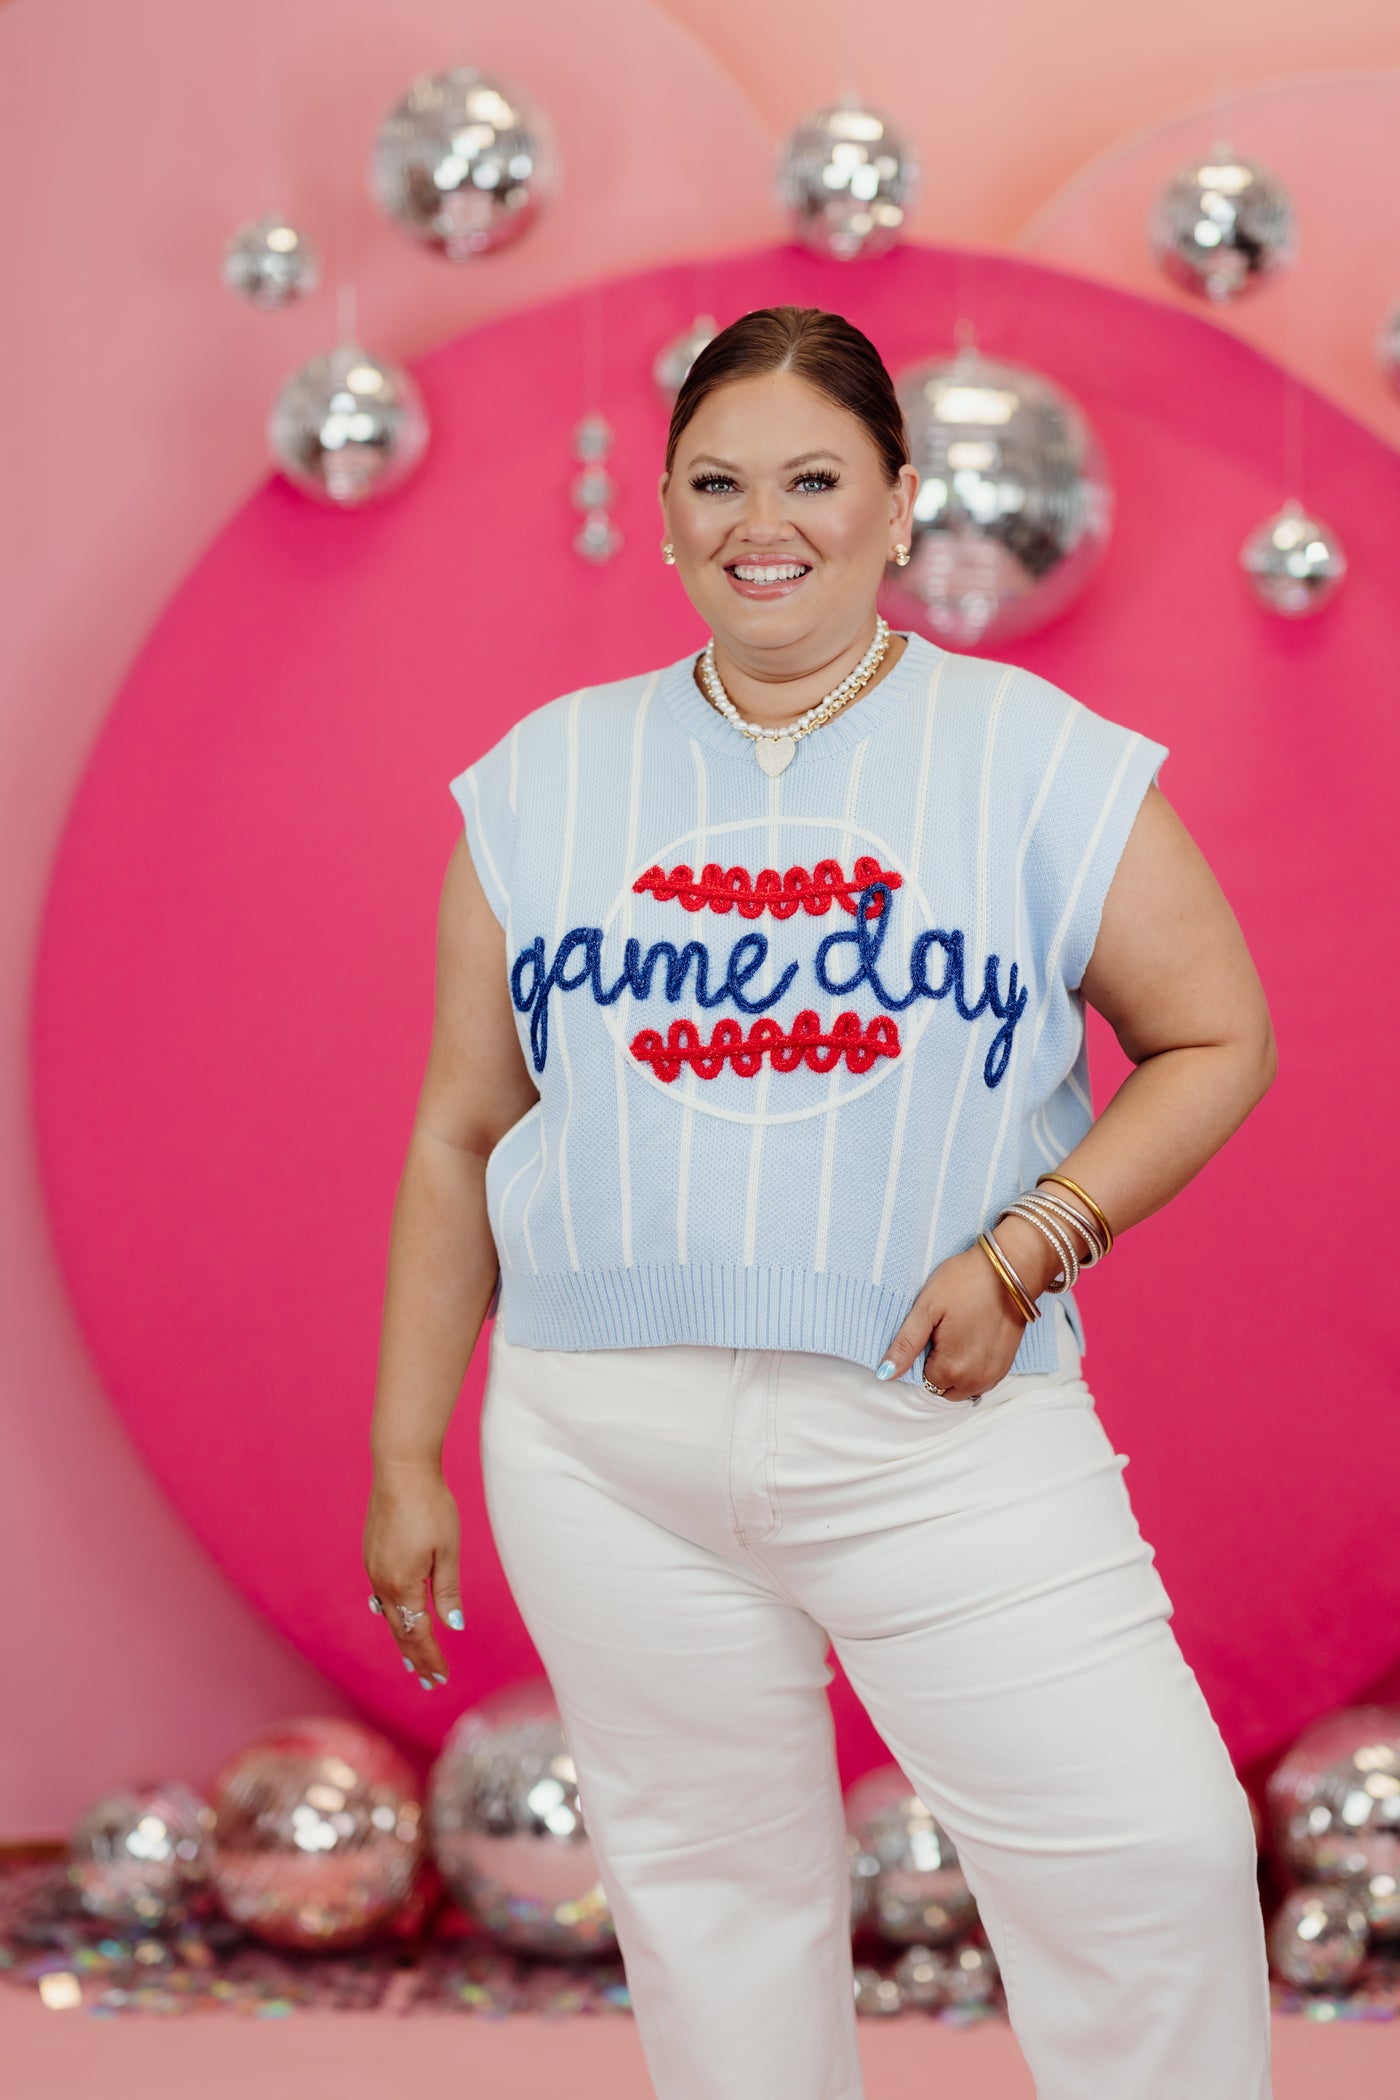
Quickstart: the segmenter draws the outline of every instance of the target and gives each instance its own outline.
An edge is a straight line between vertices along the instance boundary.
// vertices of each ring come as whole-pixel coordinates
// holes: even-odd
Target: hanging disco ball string
[[[1284,341],[1281,359],[1283,423],[1283,483],[1288,493],[1279,509],[1258,523],[1244,538],[1238,553],[1239,568],[1257,603],[1268,613],[1288,620],[1309,617],[1322,609],[1331,599],[1347,574],[1347,558],[1336,529],[1313,513],[1303,499],[1303,391],[1292,360],[1291,302],[1285,298],[1282,307]]]
[[[469,65],[418,76],[380,123],[370,165],[371,195],[390,221],[407,237],[452,262],[471,261],[514,242],[533,225],[558,191],[559,161],[552,124],[541,106],[519,84]]]
[[[431,428],[425,404],[416,382],[401,364],[368,348],[360,337],[355,271],[361,249],[359,185],[346,179],[341,188],[336,271],[336,338],[332,347],[311,357],[285,379],[269,410],[266,427],[267,444],[277,466],[295,487],[325,505],[350,510],[388,495],[411,474],[425,452]],[[348,95],[342,101],[341,165],[351,168],[359,158],[354,98]]]
[[[579,469],[573,476],[570,493],[573,506],[584,515],[572,542],[575,554],[596,565],[609,561],[622,549],[623,537],[610,515],[617,491],[607,463],[615,435],[602,411],[604,350],[602,287],[596,281],[587,287],[579,303],[582,327],[582,413],[573,430],[573,453]]]
[[[1296,229],[1292,201],[1279,179],[1259,162],[1235,151],[1228,142],[1219,139],[1207,155],[1177,170],[1158,197],[1149,222],[1148,237],[1154,258],[1171,281],[1218,304],[1232,301],[1290,265],[1296,258]]]
[[[775,170],[776,197],[794,239],[815,254],[843,262],[885,254],[904,237],[907,222],[920,190],[920,165],[912,146],[886,115],[867,106],[850,90],[834,104],[808,112],[780,145]]]
[[[1209,152],[1178,169],[1156,198],[1147,226],[1148,245],[1157,264],[1172,282],[1216,304],[1230,302],[1292,265],[1297,255],[1297,224],[1291,197],[1278,177],[1258,161],[1237,152],[1231,142],[1232,120],[1230,86],[1224,77],[1218,82],[1215,139]]]
[[[321,282],[321,258],[315,243],[282,212],[270,211],[237,227],[225,245],[221,275],[227,288],[259,310],[272,311],[287,307],[309,296]]]
[[[1045,374],[984,354],[977,348],[971,306],[975,256],[959,256],[955,355],[923,362],[897,375],[896,390],[905,418],[912,462],[920,474],[909,562],[887,576],[886,593],[892,615],[956,647],[985,645],[1037,629],[1066,608],[1087,584],[1109,541],[1114,493],[1102,446],[1083,408]]]

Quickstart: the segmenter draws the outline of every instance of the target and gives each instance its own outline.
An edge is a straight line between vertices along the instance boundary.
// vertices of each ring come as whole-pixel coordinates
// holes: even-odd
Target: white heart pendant
[[[785,769],[795,755],[796,741],[789,737],[755,739],[754,746],[756,759],[761,768],[771,777],[775,777]]]

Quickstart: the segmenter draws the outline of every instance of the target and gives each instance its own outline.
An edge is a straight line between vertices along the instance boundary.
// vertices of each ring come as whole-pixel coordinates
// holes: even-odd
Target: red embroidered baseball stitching
[[[811,915],[827,915],[834,900],[854,917],[860,892],[871,882],[883,882],[893,890],[903,885],[899,872],[883,870],[875,857],[863,854],[855,861],[853,875],[848,879],[836,859],[821,859],[812,870],[795,864],[782,875],[774,868],[763,868],[755,878],[741,865],[723,868],[716,862],[707,863],[698,879],[689,864],[678,864],[668,876],[658,864],[649,868],[632,884],[635,892],[651,892],[659,902],[678,900],[687,911],[698,912],[708,908],[723,915],[737,908],[741,918],[758,918],[766,909],[779,919],[791,918],[800,908]],[[879,917],[886,900],[878,893],[867,906],[866,918]]]
[[[642,1028],[629,1044],[633,1054],[667,1084],[675,1080],[686,1062],[700,1079],[714,1079],[728,1061],[738,1076],[755,1077],[767,1055],[776,1071],[792,1071],[804,1063],[815,1072],[830,1072],[842,1059],[853,1074],[868,1071],[879,1056],[898,1057],[901,1049],[898,1026],[888,1014],[875,1015],[864,1025],[856,1011],[843,1011],[833,1021],[830,1033],[823,1033],[819,1015],[806,1008],[797,1014],[789,1033],[768,1015],[754,1021],[746,1036],[740,1023],[730,1016],[718,1020],[707,1044],[693,1020],[678,1017],[671,1022],[664,1040],[656,1028]]]

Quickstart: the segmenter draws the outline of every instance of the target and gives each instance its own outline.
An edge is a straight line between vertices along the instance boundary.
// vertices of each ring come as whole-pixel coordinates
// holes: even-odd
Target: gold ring
[[[922,1381],[927,1390],[939,1397],[946,1397],[946,1390],[935,1385],[923,1374]]]

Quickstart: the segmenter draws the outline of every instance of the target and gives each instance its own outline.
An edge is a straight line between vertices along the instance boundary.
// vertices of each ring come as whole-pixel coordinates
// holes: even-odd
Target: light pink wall
[[[887,0],[877,9],[852,7],[849,0],[802,0],[801,7],[755,6],[752,0],[662,0],[671,17],[688,25],[748,93],[776,135],[845,80],[907,127],[920,146],[928,185],[912,229],[925,239],[1007,246],[1049,195],[1091,158],[1126,134],[1185,103],[1283,75],[1331,68],[1388,66],[1400,62],[1400,12],[1391,0],[1340,0],[1326,8],[1307,0],[1173,0],[1147,7],[1116,0],[1002,0],[991,6],[930,4],[930,0]]]
[[[847,0],[808,0],[799,15],[731,0],[539,0],[483,15],[467,41],[457,0],[246,1],[233,11],[169,0],[16,0],[0,14],[0,241],[9,266],[2,446],[8,492],[0,545],[0,654],[9,670],[0,710],[0,1438],[0,1528],[9,1608],[0,1624],[0,1670],[9,1709],[36,1725],[0,1731],[0,1837],[61,1832],[100,1786],[160,1769],[202,1778],[232,1740],[270,1716],[338,1700],[223,1580],[152,1484],[112,1414],[75,1331],[36,1194],[25,1043],[35,928],[55,841],[79,771],[123,671],[167,594],[221,520],[264,476],[260,415],[276,378],[330,335],[330,293],[307,311],[267,318],[234,306],[213,283],[223,234],[272,200],[325,226],[329,245],[356,254],[364,335],[393,354],[414,355],[484,314],[608,270],[770,238],[766,138],[848,79],[905,121],[925,156],[928,187],[916,229],[955,242],[1005,243],[1074,169],[1126,132],[1216,88],[1294,70],[1400,62],[1400,25],[1391,0],[1340,0],[1326,12],[1273,0],[1197,0],[1146,16],[1100,0],[954,11],[898,0],[853,25]],[[435,266],[403,249],[343,180],[374,117],[414,71],[459,58],[500,65],[538,84],[564,128],[572,193],[530,247],[470,272]]]

